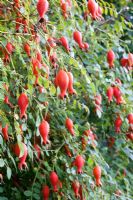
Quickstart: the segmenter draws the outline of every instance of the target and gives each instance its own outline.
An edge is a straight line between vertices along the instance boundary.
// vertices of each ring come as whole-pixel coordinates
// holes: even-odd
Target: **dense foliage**
[[[99,11],[96,13],[92,12],[86,0],[81,1],[75,0],[43,0],[38,1],[36,0],[0,0],[0,7],[0,126],[0,200],[33,200],[38,200],[42,199],[47,200],[44,196],[49,192],[49,199],[57,199],[72,200],[78,198],[81,200],[90,200],[95,199],[114,200],[118,198],[124,200],[131,200],[133,196],[133,161],[133,103],[133,67],[132,40],[133,28],[131,15],[133,4],[129,1],[111,1],[97,0],[96,8],[99,4]],[[45,1],[45,12],[41,16],[42,10],[40,10]],[[38,5],[37,2],[44,2]]]

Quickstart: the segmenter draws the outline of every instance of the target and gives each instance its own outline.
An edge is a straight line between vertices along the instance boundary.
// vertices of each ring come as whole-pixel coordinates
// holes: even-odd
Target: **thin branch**
[[[108,19],[99,24],[99,26],[101,26],[109,23],[115,21],[115,19],[116,18],[112,17]],[[117,17],[121,15],[127,11],[129,11],[130,8],[129,7],[125,7],[123,8],[117,13]]]

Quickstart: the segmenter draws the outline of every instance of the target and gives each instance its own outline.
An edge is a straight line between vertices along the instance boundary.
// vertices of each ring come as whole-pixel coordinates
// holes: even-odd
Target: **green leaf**
[[[10,179],[11,177],[12,172],[10,167],[7,167],[7,178]]]
[[[3,167],[5,164],[3,159],[0,159],[0,167]]]
[[[26,197],[30,197],[32,195],[32,191],[26,190],[24,193],[24,194]]]
[[[108,10],[110,11],[110,15],[113,16],[114,14],[112,9]]]
[[[3,187],[0,187],[0,193],[3,193],[4,189]]]
[[[102,113],[98,108],[96,111],[98,117],[101,118],[102,114]]]
[[[21,158],[24,154],[24,146],[22,142],[18,142],[19,147],[20,149],[20,153],[19,158]]]
[[[133,160],[133,150],[129,149],[131,148],[125,147],[123,150],[126,155],[132,160]]]
[[[41,121],[39,114],[37,114],[36,124],[36,128],[37,127],[40,125]]]
[[[39,200],[40,200],[40,195],[35,193],[33,195],[34,199]]]
[[[94,95],[96,94],[96,89],[94,83],[92,83],[94,82],[90,83],[90,86]]]
[[[89,167],[92,167],[94,163],[93,159],[91,157],[88,159],[88,163]]]
[[[104,14],[107,15],[108,13],[108,8],[106,6],[104,9]]]
[[[3,138],[0,134],[0,145],[3,146]]]
[[[38,98],[40,102],[44,102],[46,99],[46,94],[42,93],[40,94],[39,94]]]
[[[55,95],[56,91],[56,88],[52,85],[50,88],[50,93],[51,95]]]

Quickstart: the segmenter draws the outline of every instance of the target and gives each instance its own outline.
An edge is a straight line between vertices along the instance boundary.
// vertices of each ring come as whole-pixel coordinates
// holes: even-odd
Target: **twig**
[[[103,26],[101,25],[107,24],[116,20],[114,19],[116,18],[112,17],[108,19],[99,24],[99,26]],[[117,17],[121,15],[125,12],[129,10],[131,8],[127,7],[122,8],[117,14]]]

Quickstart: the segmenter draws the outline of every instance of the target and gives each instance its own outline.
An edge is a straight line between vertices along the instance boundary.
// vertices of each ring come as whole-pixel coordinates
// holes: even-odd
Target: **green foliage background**
[[[3,13],[0,17],[0,45],[3,49],[7,42],[11,42],[15,47],[10,63],[4,66],[2,50],[0,54],[0,120],[3,128],[7,123],[9,126],[9,134],[12,138],[7,144],[3,139],[2,134],[0,134],[0,172],[3,176],[3,182],[0,186],[0,200],[42,199],[41,189],[43,184],[47,184],[51,187],[49,180],[49,175],[52,170],[55,170],[63,184],[61,191],[64,195],[53,193],[51,188],[50,199],[75,199],[71,186],[71,182],[77,178],[82,185],[84,194],[87,200],[97,199],[114,200],[118,198],[115,193],[119,189],[122,193],[119,199],[126,200],[131,200],[133,196],[132,186],[133,188],[133,149],[132,142],[126,139],[126,133],[128,129],[128,125],[127,114],[133,112],[133,83],[132,72],[120,66],[120,58],[132,51],[133,42],[132,8],[133,4],[129,1],[105,1],[101,0],[97,1],[103,9],[104,21],[93,21],[89,16],[86,22],[83,18],[83,12],[87,9],[86,1],[80,1],[72,0],[72,8],[69,16],[67,20],[62,17],[59,0],[49,0],[50,7],[46,17],[47,21],[46,25],[47,33],[40,28],[37,29],[37,33],[40,37],[41,41],[38,45],[31,37],[31,25],[36,25],[38,21],[38,15],[36,9],[36,0],[29,0],[21,1],[21,15],[28,20],[28,33],[24,34],[15,32],[15,25],[16,13],[13,8],[13,1],[3,0],[0,3],[4,6]],[[45,88],[45,93],[39,93],[38,87],[33,86],[35,79],[32,73],[32,64],[23,49],[23,43],[29,42],[31,49],[31,57],[35,57],[37,49],[42,51],[44,61],[50,69],[50,75],[48,80],[45,76],[45,70],[40,70],[40,75],[39,80],[39,84]],[[60,67],[73,73],[74,77],[74,87],[77,92],[77,96],[69,96],[63,101],[58,98],[59,91],[55,89],[54,82],[55,75]],[[66,36],[72,51],[68,54],[61,45],[54,50],[57,54],[58,69],[54,69],[49,61],[46,48],[47,40],[50,37],[60,38],[62,36]],[[122,82],[121,91],[127,104],[117,105],[114,101],[108,106],[106,94],[107,87],[114,83],[116,78],[120,78]],[[18,158],[14,155],[11,147],[14,143],[23,141],[27,145],[28,149],[28,159],[27,157],[28,170],[18,171]],[[51,146],[47,147],[43,145],[39,133],[38,127],[43,118],[47,113],[50,117],[50,136]],[[28,121],[21,121],[19,118],[19,109],[17,103],[17,99],[21,92],[25,92],[29,97],[28,116]],[[87,146],[86,150],[82,150],[81,139],[83,132],[91,127],[98,138],[96,142],[97,146],[93,148],[90,142]],[[84,52],[77,46],[72,37],[74,30],[82,31],[83,40],[89,43],[89,52]],[[77,154],[83,155],[85,159],[84,173],[80,175],[76,175],[75,168],[71,165]],[[94,183],[94,178],[92,174],[93,167],[97,164],[102,167],[102,182],[103,184],[101,188],[93,187]],[[106,60],[106,53],[111,47],[114,51],[116,56],[115,67],[110,70]],[[65,128],[65,120],[67,116],[73,120],[76,137],[72,138]],[[94,97],[97,93],[102,95],[102,113],[94,113]],[[123,120],[122,130],[120,134],[115,134],[114,123],[118,112]],[[36,153],[33,146],[35,141],[36,136],[38,136],[41,150],[42,159],[38,162]],[[69,159],[64,150],[64,144],[68,144],[73,156]],[[13,109],[4,103],[4,95],[9,95],[10,102],[14,105]],[[115,143],[112,149],[108,147],[108,137],[115,137]],[[8,84],[11,95],[7,94],[2,83]],[[127,6],[129,6],[129,11],[119,12]],[[23,135],[21,135],[20,126],[22,123]],[[48,102],[48,106],[44,106],[43,102]],[[126,170],[126,176],[123,175],[123,170]],[[26,84],[28,89],[24,88]]]

